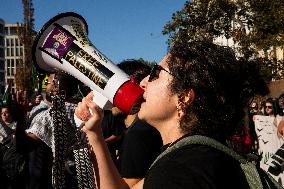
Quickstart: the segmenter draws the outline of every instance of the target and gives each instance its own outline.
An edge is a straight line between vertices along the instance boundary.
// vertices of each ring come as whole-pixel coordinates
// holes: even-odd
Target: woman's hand
[[[93,101],[92,100],[93,95],[91,91],[87,96],[83,98],[81,102],[78,103],[78,105],[75,110],[75,114],[80,120],[84,121],[89,120],[87,119],[91,116],[90,111],[87,105],[88,102],[89,104],[89,101]]]
[[[93,96],[93,92],[90,92],[86,97],[81,100],[83,101],[79,103],[77,108],[75,109],[75,113],[77,117],[86,122],[82,128],[82,129],[85,133],[89,132],[100,133],[101,131],[101,125],[103,117],[103,110],[98,107],[92,100],[94,95]]]
[[[88,120],[87,122],[86,120],[84,127],[81,129],[85,132],[92,131],[96,133],[102,132],[101,131],[101,125],[103,117],[103,110],[98,107],[93,101],[87,103],[88,108],[91,110],[92,114]]]

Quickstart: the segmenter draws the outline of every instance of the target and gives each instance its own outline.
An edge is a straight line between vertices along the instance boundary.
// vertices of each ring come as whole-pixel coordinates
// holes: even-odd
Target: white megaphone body
[[[92,89],[95,94],[94,99],[95,103],[102,109],[109,109],[114,105],[127,114],[134,105],[140,101],[143,94],[143,89],[132,80],[130,79],[128,75],[121,70],[94,47],[87,37],[88,27],[83,17],[73,12],[66,12],[58,15],[48,21],[43,27],[36,37],[33,47],[33,60],[39,67],[41,69],[47,72],[55,72],[59,70],[66,72],[75,77]]]

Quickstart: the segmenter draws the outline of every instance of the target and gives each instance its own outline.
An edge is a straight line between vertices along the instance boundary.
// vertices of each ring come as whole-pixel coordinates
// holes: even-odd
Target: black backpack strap
[[[150,168],[161,158],[168,153],[178,149],[183,146],[194,144],[206,145],[219,150],[229,155],[235,159],[240,162],[240,165],[246,177],[248,183],[251,189],[263,189],[262,181],[260,177],[259,173],[254,163],[248,161],[244,158],[231,149],[217,141],[211,138],[199,135],[195,135],[193,136],[189,136],[182,139],[167,149],[157,157],[157,158],[153,163]],[[275,188],[280,189],[282,188],[272,177],[268,175],[269,179],[273,179],[271,180],[270,180],[273,184]]]
[[[41,112],[48,109],[48,107],[42,107],[44,108],[40,108],[34,112],[32,114],[27,120],[27,126],[31,126],[30,125],[35,116]]]

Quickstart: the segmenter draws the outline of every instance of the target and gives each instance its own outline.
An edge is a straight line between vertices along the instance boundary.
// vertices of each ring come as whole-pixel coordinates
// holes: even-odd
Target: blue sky
[[[163,36],[161,33],[164,25],[171,20],[172,14],[183,7],[186,0],[33,0],[35,12],[35,30],[39,31],[44,24],[50,19],[56,15],[63,12],[76,12],[84,17],[89,27],[89,38],[94,45],[114,63],[118,63],[124,59],[135,58],[142,58],[146,60],[159,62],[166,53],[167,47],[166,42],[169,36]],[[22,0],[1,0],[0,13],[0,17],[7,23],[23,22],[23,13]]]

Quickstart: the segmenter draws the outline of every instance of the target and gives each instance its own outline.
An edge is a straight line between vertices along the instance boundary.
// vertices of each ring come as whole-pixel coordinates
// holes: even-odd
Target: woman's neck
[[[166,144],[172,143],[177,140],[183,136],[184,136],[184,133],[182,133],[178,123],[177,122],[173,122],[171,123],[167,123],[170,125],[166,126],[163,124],[160,125],[162,126],[158,128],[159,131],[161,135],[163,142],[164,146]]]

